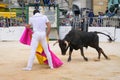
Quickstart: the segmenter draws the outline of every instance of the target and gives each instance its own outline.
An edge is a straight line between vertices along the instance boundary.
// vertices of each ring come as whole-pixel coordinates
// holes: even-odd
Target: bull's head
[[[65,55],[67,50],[69,46],[69,43],[67,41],[63,40],[59,40],[57,41],[59,44],[59,46],[61,50],[62,55]]]

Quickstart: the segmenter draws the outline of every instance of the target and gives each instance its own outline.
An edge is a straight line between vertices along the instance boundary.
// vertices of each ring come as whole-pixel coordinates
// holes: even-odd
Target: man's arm
[[[48,22],[45,24],[47,25],[47,29],[46,36],[48,37],[50,33],[51,28],[51,24],[52,23]]]
[[[28,24],[25,24],[26,29],[27,28],[31,28],[32,24],[32,19],[31,17]]]

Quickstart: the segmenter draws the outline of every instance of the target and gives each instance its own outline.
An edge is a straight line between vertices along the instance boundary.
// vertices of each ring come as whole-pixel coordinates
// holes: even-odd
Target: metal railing
[[[89,18],[91,17],[80,18],[76,18],[76,17],[71,20],[67,18],[64,18],[60,20],[59,24],[63,26],[72,26],[72,28],[77,29],[82,29],[83,31],[87,31],[88,29],[88,27],[113,27],[120,28],[120,17],[119,16],[109,17],[103,16],[105,17],[99,18],[100,17],[95,17]]]
[[[101,19],[97,17],[93,17],[92,19],[88,17],[82,18],[74,18],[71,20],[67,19],[69,18],[60,19],[60,20],[59,24],[62,25],[67,26],[71,26],[76,29],[80,27],[115,27],[120,28],[120,17],[116,17],[118,16],[114,17],[105,17],[101,18]],[[0,27],[4,27],[17,26],[23,26],[26,22],[26,20],[25,19],[21,17],[11,18],[6,18],[0,17]]]
[[[120,17],[119,16],[116,16],[112,17],[102,17],[104,18],[93,17],[91,21],[90,22],[90,18],[88,18],[88,23],[89,25],[87,26],[92,27],[92,26],[97,27],[116,27],[120,28]],[[91,24],[91,22],[92,22],[92,23]]]
[[[6,18],[0,17],[0,27],[4,27],[17,26],[23,26],[26,22],[26,20],[21,17],[11,18]]]

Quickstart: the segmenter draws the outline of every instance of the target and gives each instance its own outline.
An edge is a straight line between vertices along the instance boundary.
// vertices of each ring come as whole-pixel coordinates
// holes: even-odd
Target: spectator
[[[112,13],[110,10],[109,10],[107,14],[106,15],[106,16],[111,17],[115,15],[117,10],[117,9],[116,7]]]
[[[106,7],[105,15],[106,14],[107,14],[109,10],[108,11],[108,7]]]
[[[81,31],[83,31],[84,30],[85,20],[83,17],[81,20]]]
[[[97,19],[94,19],[92,25],[92,26],[97,27],[99,26],[97,22]]]
[[[35,5],[35,9],[39,9],[40,0],[34,0]]]
[[[89,26],[91,26],[93,21],[94,13],[92,9],[91,9],[88,15],[89,19]]]
[[[98,12],[98,25],[101,26],[102,26],[103,22],[103,15],[104,17],[103,12]]]
[[[55,4],[56,4],[55,0],[50,0],[49,3],[49,9],[50,11],[50,7],[53,6],[55,11]]]
[[[53,6],[55,10],[55,4],[56,4],[55,0],[43,0],[43,3],[44,5],[49,7],[49,11],[50,9],[50,7]]]

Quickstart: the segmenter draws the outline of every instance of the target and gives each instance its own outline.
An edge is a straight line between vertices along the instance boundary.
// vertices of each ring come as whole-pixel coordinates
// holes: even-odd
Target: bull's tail
[[[102,34],[108,37],[109,38],[108,41],[110,42],[114,41],[109,35],[104,33],[95,31],[94,33],[98,34]]]

